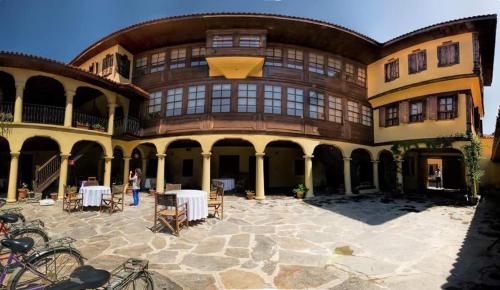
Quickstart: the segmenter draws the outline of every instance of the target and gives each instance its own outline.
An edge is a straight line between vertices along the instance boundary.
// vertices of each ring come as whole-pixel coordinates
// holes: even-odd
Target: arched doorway
[[[365,188],[369,188],[373,187],[373,167],[371,162],[371,158],[370,154],[367,150],[358,148],[354,150],[351,154],[351,167],[350,165],[351,173],[351,181],[353,192],[359,192],[360,189]]]
[[[73,122],[72,126],[86,129],[90,129],[100,131],[106,131],[108,126],[108,113],[109,111],[107,98],[102,92],[96,89],[88,87],[78,87],[75,95],[73,99]]]
[[[15,85],[15,80],[13,76],[9,74],[4,72],[0,72],[0,114],[8,114],[13,115],[14,111],[14,106],[16,90]]]
[[[168,183],[173,183],[182,184],[182,188],[197,189],[201,189],[202,175],[202,150],[201,146],[198,142],[190,140],[178,140],[169,144],[166,151],[165,171],[166,181]]]
[[[315,195],[322,194],[344,193],[343,157],[342,152],[336,146],[323,144],[317,146],[314,151],[313,166],[313,173],[314,191]]]
[[[23,122],[50,124],[63,125],[65,112],[66,100],[64,86],[58,81],[52,78],[43,76],[35,76],[28,79],[26,83],[23,98]]]
[[[137,168],[141,169],[143,177],[141,182],[141,186],[147,189],[156,189],[157,167],[158,162],[156,146],[151,143],[144,143],[139,145],[133,149],[130,164],[130,171],[134,172]]]
[[[5,196],[7,192],[8,188],[9,177],[10,167],[10,151],[9,144],[6,138],[0,137],[0,196]]]
[[[296,143],[289,141],[273,141],[268,144],[265,149],[264,170],[264,174],[266,194],[281,194],[292,195],[292,189],[299,184],[304,184],[305,162],[303,157],[304,153],[301,146]]]
[[[91,141],[80,141],[73,145],[71,152],[69,166],[69,175],[68,182],[70,185],[81,186],[82,182],[90,177],[96,177],[101,186],[104,182],[104,149],[99,143]]]
[[[234,188],[227,188],[227,190],[242,193],[246,190],[255,190],[255,169],[256,165],[255,150],[252,144],[248,141],[240,139],[225,139],[217,141],[213,146],[212,149],[211,175],[213,179],[228,179],[228,184],[234,183]]]
[[[126,180],[124,181],[123,178],[124,165],[124,161],[123,156],[124,158],[123,150],[119,147],[115,147],[113,151],[113,158],[111,162],[111,183],[114,184],[124,184],[123,182],[127,182]]]
[[[397,166],[392,153],[384,149],[379,156],[378,170],[379,184],[380,190],[383,192],[393,192],[396,187]]]

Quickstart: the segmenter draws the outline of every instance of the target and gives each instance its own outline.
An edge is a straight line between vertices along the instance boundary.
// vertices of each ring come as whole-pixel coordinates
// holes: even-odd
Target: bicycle
[[[36,247],[44,246],[49,240],[49,236],[42,228],[45,224],[40,220],[34,220],[30,222],[26,223],[22,225],[15,225],[19,219],[18,215],[5,214],[0,216],[0,234],[3,234],[5,238],[12,239],[23,237],[29,237],[33,239]],[[2,258],[6,253],[2,246],[0,246],[0,260],[2,260],[1,256]],[[7,226],[11,224],[14,224],[14,226]]]
[[[71,245],[75,240],[71,238],[64,238],[52,241],[48,243],[46,248],[40,249],[34,249],[34,240],[28,237],[16,239],[4,239],[0,241],[1,245],[7,248],[11,251],[6,264],[1,273],[0,278],[0,285],[4,287],[4,282],[9,272],[14,269],[6,288],[1,288],[10,290],[19,289],[32,290],[43,289],[58,282],[66,279],[74,270],[83,265],[83,257],[78,250],[74,249]]]
[[[154,284],[150,274],[147,270],[148,266],[148,260],[129,259],[111,272],[100,269],[95,269],[94,267],[87,265],[75,269],[69,278],[45,289],[48,290],[74,290],[95,289],[118,290],[129,289],[140,290],[138,289],[150,290],[154,290]]]

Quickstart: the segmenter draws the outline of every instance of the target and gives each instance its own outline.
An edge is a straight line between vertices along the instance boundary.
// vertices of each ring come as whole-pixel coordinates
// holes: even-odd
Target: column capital
[[[61,153],[60,155],[61,159],[65,160],[66,159],[70,159],[68,158],[72,155],[71,154]]]
[[[346,161],[350,161],[353,159],[349,157],[343,157],[343,160]]]
[[[168,155],[166,154],[157,154],[155,155],[159,158],[157,159],[162,159],[166,157]]]
[[[379,160],[371,160],[372,163],[378,163],[381,161]]]
[[[110,103],[107,105],[109,109],[113,109],[117,107],[119,105],[115,103]]]
[[[20,152],[10,152],[11,158],[18,158],[20,156]]]
[[[114,157],[112,156],[105,156],[104,158],[106,162],[107,160],[107,162],[112,160]]]
[[[76,90],[66,90],[66,97],[69,98],[73,99],[73,98],[76,94]]]
[[[203,152],[200,154],[204,157],[209,157],[213,154],[210,152]]]
[[[123,156],[123,160],[131,160],[132,159],[131,156]]]
[[[307,154],[303,155],[303,158],[306,159],[310,159],[314,158],[314,155],[310,155]]]
[[[265,153],[263,152],[262,152],[255,153],[255,156],[258,157],[264,157],[265,155]]]

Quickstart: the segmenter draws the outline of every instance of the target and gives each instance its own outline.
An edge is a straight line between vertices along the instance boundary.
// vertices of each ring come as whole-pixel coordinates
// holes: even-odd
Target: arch
[[[266,190],[266,193],[292,194],[292,188],[305,182],[305,176],[304,149],[299,143],[289,140],[276,140],[266,143],[264,161],[264,182]]]
[[[26,83],[23,95],[23,122],[63,125],[64,121],[66,101],[65,90],[64,85],[59,81],[53,78],[45,76],[37,75],[29,78]]]
[[[378,152],[378,167],[379,187],[382,192],[391,192],[395,191],[396,187],[396,173],[397,169],[393,154],[388,150],[385,149]]]
[[[278,138],[274,139],[274,138],[272,139],[267,141],[264,145],[264,151],[266,150],[269,145],[269,144],[277,142],[289,142],[295,144],[300,147],[303,153],[307,152],[306,147],[301,143],[296,140],[284,138]]]
[[[80,140],[75,142],[71,148],[70,160],[73,165],[69,166],[68,175],[69,175],[68,184],[79,186],[83,180],[87,180],[88,177],[97,177],[99,184],[104,184],[104,157],[107,157],[105,148],[102,144],[96,141],[84,140]]]
[[[130,170],[133,171],[137,168],[141,169],[143,178],[143,185],[147,188],[153,188],[154,183],[151,183],[151,180],[155,180],[157,176],[157,168],[158,160],[156,154],[158,154],[157,148],[156,144],[146,141],[138,144],[131,150],[132,154],[130,162]]]
[[[21,143],[21,151],[25,147],[27,143],[35,139],[47,139],[57,144],[58,150],[61,151],[61,144],[59,140],[50,136],[40,135],[34,135],[24,139]]]
[[[88,86],[79,86],[76,90],[73,100],[73,126],[83,126],[95,128],[98,124],[102,128],[108,128],[108,119],[109,111],[108,107],[110,102],[107,96],[99,90]]]
[[[79,138],[79,139],[73,142],[69,148],[72,149],[69,151],[72,151],[75,146],[76,145],[80,142],[92,142],[98,144],[101,148],[103,152],[104,156],[110,156],[111,152],[107,149],[107,147],[101,140],[97,139],[81,138]]]
[[[7,193],[9,180],[10,166],[10,158],[11,160],[10,151],[10,147],[8,139],[4,138],[0,136],[0,194],[4,194]]]
[[[341,149],[334,145],[328,144],[320,144],[315,147],[313,154],[314,158],[312,160],[313,163],[314,189],[315,194],[321,194],[344,193],[344,188],[343,153]]]
[[[192,188],[197,189],[201,188],[203,171],[202,173],[203,162],[202,153],[203,150],[200,142],[192,139],[177,139],[167,143],[165,150],[166,154],[165,163],[165,178],[167,183],[174,183],[181,184],[183,188]]]
[[[197,144],[197,146],[202,147],[202,142],[194,138],[187,137],[183,138],[185,137],[181,138],[170,140],[165,144],[164,152],[166,152],[171,145],[175,143],[182,142],[192,142]],[[214,144],[216,143],[215,141]],[[213,143],[212,146],[213,148]]]
[[[367,188],[371,188],[373,185],[373,173],[372,156],[371,152],[363,148],[355,148],[351,153],[351,163],[350,167],[351,171],[351,180],[352,188],[354,192],[359,192],[360,189]]]
[[[226,137],[221,137],[213,141],[209,147],[211,152],[216,143],[222,142],[225,140],[241,140],[247,142],[252,145],[252,146],[255,150],[256,147],[253,141],[251,138],[247,138],[243,136],[224,136]],[[201,145],[201,142],[200,143]]]
[[[123,149],[119,146],[114,146],[113,151],[113,158],[111,162],[111,183],[114,184],[124,184],[123,176],[124,168],[124,153]]]
[[[124,147],[121,145],[114,145],[113,147],[113,151],[119,149],[117,150],[121,150],[123,153],[125,157],[125,152],[126,152]],[[114,154],[113,155],[114,157]]]
[[[3,104],[10,103],[14,103],[15,101],[16,88],[15,83],[15,79],[13,75],[12,74],[1,71],[0,72],[0,106]],[[0,107],[0,112],[10,112],[1,107]],[[11,110],[10,113],[14,113]]]

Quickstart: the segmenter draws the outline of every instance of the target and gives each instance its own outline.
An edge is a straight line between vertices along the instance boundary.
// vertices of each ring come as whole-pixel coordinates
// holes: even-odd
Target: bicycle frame
[[[4,282],[11,265],[13,264],[17,266],[21,266],[27,268],[28,270],[44,280],[51,283],[52,285],[55,281],[50,280],[47,276],[33,268],[30,264],[26,263],[23,262],[23,260],[18,258],[20,256],[17,256],[13,253],[11,253],[8,258],[7,265],[4,267],[2,272],[0,276],[0,285],[4,286]],[[29,288],[32,290],[40,290],[46,288],[46,285],[41,285],[38,287]]]

